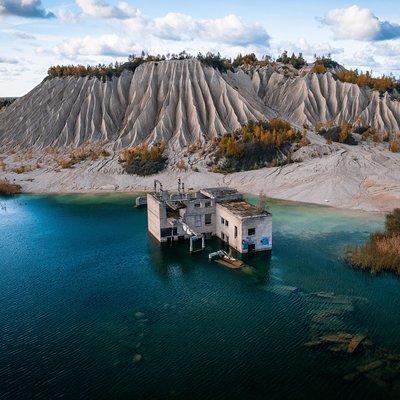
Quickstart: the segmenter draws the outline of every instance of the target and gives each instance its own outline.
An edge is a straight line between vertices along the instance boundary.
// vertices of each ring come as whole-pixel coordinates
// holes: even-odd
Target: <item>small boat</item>
[[[210,253],[209,256],[209,260],[213,260],[222,265],[229,268],[234,269],[239,269],[243,267],[245,265],[243,261],[237,259],[229,255],[229,254],[222,250],[221,250],[214,253]]]

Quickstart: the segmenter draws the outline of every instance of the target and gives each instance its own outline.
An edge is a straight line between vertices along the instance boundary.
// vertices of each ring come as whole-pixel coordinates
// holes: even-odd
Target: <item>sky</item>
[[[372,70],[374,74],[391,73],[400,77],[400,13],[399,0],[350,1],[292,0],[279,1],[243,0],[239,1],[217,0],[188,1],[168,0],[0,0],[0,97],[22,96],[43,80],[50,66],[58,64],[95,64],[126,60],[129,54],[139,54],[143,50],[152,54],[178,53],[184,50],[195,55],[199,52],[218,51],[224,56],[232,56],[253,52],[259,56],[268,55],[275,57],[283,51],[300,52],[311,62],[316,55],[329,55],[347,67],[363,70]]]

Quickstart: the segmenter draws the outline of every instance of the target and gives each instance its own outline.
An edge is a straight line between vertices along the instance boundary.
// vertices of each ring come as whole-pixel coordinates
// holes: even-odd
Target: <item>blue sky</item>
[[[127,55],[145,50],[152,53],[171,53],[186,50],[194,54],[200,51],[220,51],[223,55],[232,56],[238,53],[254,52],[259,55],[268,54],[275,56],[283,50],[301,52],[311,61],[315,52],[319,55],[331,53],[333,58],[349,67],[381,73],[400,75],[400,12],[398,1],[391,0],[339,1],[324,2],[287,0],[283,2],[254,0],[238,1],[216,1],[204,0],[200,2],[178,1],[82,0],[0,0],[0,97],[24,95],[44,78],[48,67],[55,64],[77,64],[107,63],[126,59]]]

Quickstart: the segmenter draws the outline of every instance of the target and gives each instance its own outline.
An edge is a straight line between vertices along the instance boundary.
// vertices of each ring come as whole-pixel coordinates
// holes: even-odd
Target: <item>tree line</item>
[[[234,58],[223,57],[220,53],[207,52],[206,54],[198,53],[196,57],[184,51],[177,54],[175,53],[163,55],[153,55],[143,52],[139,55],[133,54],[129,56],[127,62],[117,62],[109,64],[99,64],[94,66],[88,65],[59,65],[53,66],[48,69],[48,78],[72,76],[87,77],[95,77],[104,80],[110,79],[114,76],[118,76],[125,70],[135,71],[137,67],[146,62],[158,62],[168,60],[179,60],[196,59],[204,65],[211,67],[225,73],[229,70],[233,71],[237,68],[243,66],[258,66],[262,67],[275,63],[280,63],[291,66],[298,70],[308,65],[302,53],[289,55],[287,51],[283,51],[281,55],[274,59],[270,55],[265,55],[259,58],[253,53],[243,55],[239,54]],[[334,76],[341,81],[356,84],[361,87],[369,87],[382,93],[387,92],[392,93],[396,91],[400,94],[400,82],[393,76],[384,75],[377,77],[373,77],[369,71],[364,73],[357,70],[343,70],[341,71],[335,71]],[[327,73],[328,69],[338,68],[339,64],[331,58],[330,53],[326,56],[318,57],[314,54],[314,61],[311,72],[319,74]]]
[[[83,77],[87,76],[105,79],[115,76],[119,76],[124,70],[129,70],[133,71],[141,64],[147,62],[156,62],[168,60],[177,60],[196,59],[206,66],[210,66],[223,72],[237,68],[244,65],[257,66],[266,66],[275,60],[267,54],[260,59],[253,53],[243,55],[239,54],[234,58],[227,58],[218,53],[207,52],[206,54],[198,53],[196,57],[184,51],[178,54],[175,53],[163,55],[153,55],[143,52],[139,55],[133,54],[128,56],[128,62],[117,62],[108,64],[88,65],[61,65],[51,66],[48,70],[48,77],[57,77],[76,76]],[[304,65],[305,61],[301,53],[297,56],[293,54],[289,58],[286,51],[274,61],[291,64],[298,68]]]

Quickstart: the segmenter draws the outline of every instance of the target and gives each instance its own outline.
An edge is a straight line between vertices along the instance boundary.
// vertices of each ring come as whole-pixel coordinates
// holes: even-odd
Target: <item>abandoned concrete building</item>
[[[244,200],[242,195],[235,189],[219,187],[202,189],[195,192],[185,192],[184,185],[179,182],[177,192],[170,192],[162,189],[160,182],[158,190],[155,182],[155,192],[147,195],[148,230],[158,241],[171,243],[180,239],[190,239],[190,250],[193,251],[199,241],[204,249],[206,239],[216,236],[240,253],[248,253],[254,251],[263,251],[272,249],[272,215],[268,212],[260,209]]]

